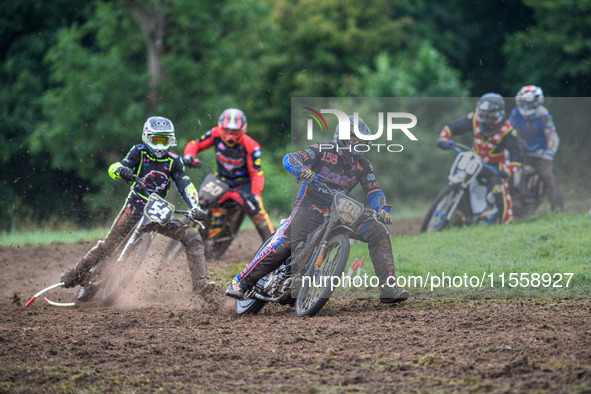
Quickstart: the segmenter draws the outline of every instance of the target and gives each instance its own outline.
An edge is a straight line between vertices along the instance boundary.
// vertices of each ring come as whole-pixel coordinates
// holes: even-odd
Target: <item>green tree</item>
[[[591,96],[591,22],[591,0],[544,0],[538,1],[524,0],[524,3],[534,9],[534,17],[526,29],[516,32],[508,37],[503,49],[508,62],[504,73],[505,81],[504,85],[511,95],[515,94],[520,87],[526,84],[536,84],[543,87],[546,93],[553,96]]]
[[[497,92],[503,95],[513,94],[512,90],[507,91],[504,81],[503,71],[507,62],[513,55],[502,50],[507,36],[521,30],[525,29],[532,18],[532,9],[520,1],[495,0],[491,1],[455,0],[434,1],[426,0],[414,0],[406,3],[405,12],[415,20],[415,34],[421,39],[428,40],[449,61],[449,65],[460,72],[462,83],[468,83],[472,96],[479,96],[487,92]],[[538,4],[532,0],[531,4]]]
[[[0,1],[0,117],[2,125],[0,132],[0,162],[3,169],[0,173],[0,190],[4,203],[0,209],[0,232],[27,222],[29,217],[38,220],[57,220],[67,213],[74,216],[84,213],[84,205],[81,201],[86,182],[77,178],[75,173],[58,171],[51,167],[47,155],[32,153],[28,147],[27,140],[32,134],[37,123],[42,119],[41,98],[50,84],[50,72],[42,63],[45,52],[56,42],[56,29],[85,18],[86,6],[80,7],[80,2],[73,0],[58,0],[50,2],[26,2]],[[71,188],[75,183],[82,188]]]

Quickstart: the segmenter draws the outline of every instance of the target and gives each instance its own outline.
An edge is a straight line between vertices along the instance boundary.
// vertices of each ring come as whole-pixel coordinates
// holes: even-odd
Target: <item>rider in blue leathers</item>
[[[516,96],[516,107],[512,110],[509,121],[519,134],[524,152],[524,166],[531,165],[536,169],[542,180],[550,202],[552,211],[560,211],[564,209],[563,197],[554,173],[554,157],[559,145],[559,141],[551,113],[543,106],[544,94],[540,87],[533,85],[526,85],[521,88]]]
[[[352,148],[361,141],[353,136],[348,140],[338,140],[338,126],[333,141],[314,144],[303,150],[287,154],[283,161],[285,168],[291,173],[303,181],[292,212],[285,223],[281,226],[271,243],[256,255],[248,266],[236,276],[226,291],[226,295],[239,299],[262,277],[281,265],[298,243],[302,241],[323,222],[325,214],[330,212],[334,190],[348,194],[356,185],[360,183],[372,208],[376,211],[379,222],[372,216],[366,213],[356,222],[351,238],[360,240],[369,244],[369,251],[380,285],[380,301],[384,303],[396,303],[406,300],[409,295],[408,290],[393,286],[395,273],[391,242],[386,227],[381,223],[390,224],[392,220],[389,212],[391,208],[377,182],[371,164],[368,159]],[[372,133],[363,120],[359,118],[358,129],[363,134],[368,135]],[[325,186],[312,181],[317,175],[332,191],[326,190]],[[350,116],[351,135],[353,135],[354,118]]]

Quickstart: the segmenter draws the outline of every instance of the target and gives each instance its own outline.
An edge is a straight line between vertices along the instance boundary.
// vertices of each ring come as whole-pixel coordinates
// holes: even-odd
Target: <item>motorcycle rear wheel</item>
[[[447,185],[436,197],[423,221],[420,231],[423,232],[435,232],[443,230],[451,223],[459,220],[463,225],[464,219],[460,217],[463,215],[458,209],[465,190],[457,184]]]
[[[348,238],[341,234],[333,237],[328,241],[321,267],[315,268],[314,263],[318,255],[315,253],[310,261],[306,262],[306,266],[309,266],[301,281],[301,286],[295,304],[295,312],[296,316],[301,317],[307,316],[311,317],[318,313],[326,303],[334,291],[331,287],[332,284],[331,277],[340,277],[346,266],[350,250],[350,244]],[[305,280],[306,276],[310,280]]]
[[[240,315],[249,314],[256,314],[265,306],[266,302],[264,301],[253,298],[247,298],[249,299],[239,300],[235,300],[235,310],[236,314]],[[271,236],[261,245],[255,254],[255,256],[259,254],[271,241],[274,238]],[[258,281],[259,284],[264,284],[267,279],[267,274]]]
[[[108,261],[101,274],[104,278],[102,282],[101,298],[101,302],[106,305],[113,303],[117,296],[118,289],[120,289],[132,280],[136,272],[137,272],[147,253],[152,241],[152,234],[148,233],[144,233],[137,237],[133,244],[127,250],[121,261],[117,262],[119,254],[115,254],[112,260]]]
[[[256,314],[265,306],[266,302],[252,298],[242,300],[236,300],[235,305],[235,311],[237,315]]]

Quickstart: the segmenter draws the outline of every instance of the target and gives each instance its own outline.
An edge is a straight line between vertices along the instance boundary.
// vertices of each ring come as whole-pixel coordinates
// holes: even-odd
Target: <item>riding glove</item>
[[[452,140],[439,139],[437,142],[437,146],[442,149],[447,150],[451,149],[451,148],[454,143]]]
[[[313,181],[316,175],[316,173],[308,168],[303,168],[299,173],[299,177],[301,180],[310,182]]]
[[[190,211],[190,215],[193,220],[197,220],[201,221],[206,219],[207,217],[207,213],[199,208],[200,207],[192,207]]]
[[[378,221],[384,224],[388,225],[392,224],[392,216],[383,208],[379,210],[378,215]]]
[[[118,173],[121,178],[127,181],[129,181],[133,180],[134,176],[134,172],[130,168],[125,166],[122,166],[118,168]]]

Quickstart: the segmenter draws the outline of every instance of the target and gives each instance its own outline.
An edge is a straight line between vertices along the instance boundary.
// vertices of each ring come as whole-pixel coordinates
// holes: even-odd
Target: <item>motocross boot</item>
[[[94,275],[95,270],[96,266],[91,268],[88,275],[86,280],[81,284],[77,294],[76,299],[81,302],[87,302],[91,300],[95,296],[98,291],[99,286],[96,282],[96,275]]]
[[[86,281],[91,273],[92,268],[105,256],[104,241],[99,241],[83,258],[83,259],[72,268],[64,273],[60,274],[60,281],[64,283],[64,288],[70,288],[83,283]]]
[[[243,286],[239,281],[237,278],[234,278],[231,283],[228,287],[225,292],[226,295],[236,299],[240,300],[244,298],[244,295],[247,289],[243,287]]]
[[[399,287],[394,287],[396,286],[390,287],[385,286],[380,288],[380,293],[379,298],[381,303],[399,303],[404,301],[409,298],[409,293],[406,289]]]

